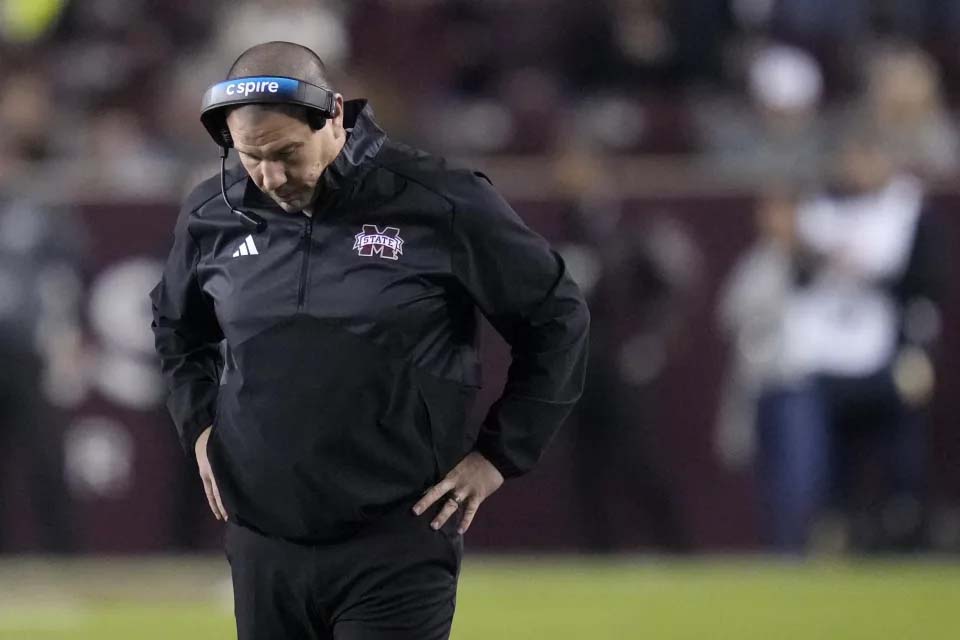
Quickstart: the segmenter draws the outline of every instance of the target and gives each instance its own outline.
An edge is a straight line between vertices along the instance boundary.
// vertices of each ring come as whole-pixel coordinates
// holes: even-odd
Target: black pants
[[[231,522],[227,527],[225,546],[232,573],[238,640],[405,640],[441,640],[449,637],[454,612],[457,582],[463,547],[462,538],[455,530],[456,515],[438,532],[429,527],[434,509],[417,518],[411,513],[412,503],[395,510],[343,541],[308,546],[264,535]]]
[[[925,536],[925,498],[926,435],[923,416],[902,403],[889,369],[864,377],[821,376],[796,385],[768,388],[759,399],[757,415],[758,439],[758,480],[767,541],[776,551],[801,552],[807,547],[811,527],[826,508],[839,509],[851,522],[851,541],[854,551],[904,551],[921,545]],[[898,503],[906,506],[900,517],[892,521],[889,515]]]

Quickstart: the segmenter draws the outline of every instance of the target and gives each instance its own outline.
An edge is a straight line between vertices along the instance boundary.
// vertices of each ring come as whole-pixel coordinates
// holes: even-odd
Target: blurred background
[[[956,0],[261,0],[0,0],[0,392],[0,637],[231,637],[229,585],[218,525],[208,512],[194,464],[183,456],[163,404],[165,393],[154,354],[147,293],[158,279],[180,200],[197,182],[218,171],[217,150],[198,122],[200,96],[247,46],[269,40],[297,41],[318,51],[346,98],[367,97],[390,136],[485,171],[527,222],[553,242],[587,295],[593,315],[590,370],[585,396],[536,471],[500,490],[471,528],[455,637],[781,637],[947,638],[960,622],[960,304],[954,248],[960,246],[960,3]],[[499,394],[510,352],[489,327],[484,337],[485,387],[475,420]]]

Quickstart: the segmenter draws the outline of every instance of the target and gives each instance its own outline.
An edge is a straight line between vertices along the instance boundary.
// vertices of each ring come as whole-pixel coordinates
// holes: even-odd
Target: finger
[[[431,523],[431,527],[436,530],[440,529],[444,525],[451,515],[453,515],[459,508],[458,503],[451,498],[446,500],[442,508]]]
[[[482,501],[478,496],[471,496],[463,506],[463,512],[461,520],[457,530],[459,534],[464,534],[469,528],[477,512]]]
[[[201,475],[205,494],[208,501],[208,505],[215,518],[220,519],[213,496],[210,482],[206,476]]]
[[[228,517],[227,512],[223,504],[215,478],[211,473],[210,477],[213,495],[223,521],[228,521]]]
[[[451,491],[454,487],[453,481],[445,478],[444,480],[430,488],[424,496],[414,505],[413,510],[416,515],[420,515],[444,495]]]

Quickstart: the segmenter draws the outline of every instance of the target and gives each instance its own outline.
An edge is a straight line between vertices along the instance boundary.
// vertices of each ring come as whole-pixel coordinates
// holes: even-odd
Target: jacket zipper
[[[304,303],[306,292],[306,286],[311,248],[311,244],[313,221],[312,217],[306,216],[307,218],[304,232],[301,235],[303,245],[303,254],[299,284],[298,294],[297,311],[301,311]]]

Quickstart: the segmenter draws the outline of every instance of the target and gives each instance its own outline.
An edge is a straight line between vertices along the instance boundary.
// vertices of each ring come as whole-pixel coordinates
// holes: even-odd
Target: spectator
[[[772,314],[778,377],[767,381],[757,401],[757,469],[768,543],[780,551],[799,552],[806,549],[814,523],[829,505],[839,506],[852,520],[852,544],[863,550],[918,546],[923,540],[923,411],[933,391],[933,371],[929,351],[936,338],[939,263],[932,214],[925,211],[925,196],[918,180],[895,170],[895,162],[873,128],[860,126],[847,132],[836,158],[835,182],[831,191],[803,204],[797,209],[791,252],[792,283],[775,288],[784,301],[779,314]]]
[[[776,185],[760,196],[756,205],[755,222],[757,237],[749,249],[740,257],[722,288],[718,313],[720,327],[731,343],[732,355],[724,380],[714,444],[720,461],[729,469],[742,469],[750,463],[756,451],[756,404],[763,389],[791,385],[796,374],[784,366],[783,349],[783,334],[784,311],[794,278],[792,259],[796,243],[796,211],[800,195],[788,185]]]
[[[823,79],[817,62],[811,55],[798,48],[779,44],[760,47],[751,57],[747,72],[751,109],[747,110],[737,101],[730,103],[707,101],[697,107],[704,150],[704,160],[710,171],[753,184],[761,184],[771,179],[812,182],[819,178],[822,162],[822,113],[820,108],[823,89]]]
[[[655,216],[641,226],[626,225],[621,218],[622,203],[604,194],[602,172],[590,155],[571,153],[560,169],[560,187],[574,197],[565,217],[571,242],[560,250],[592,307],[591,345],[585,390],[573,413],[572,474],[582,549],[593,552],[610,552],[623,549],[630,537],[661,550],[677,552],[690,550],[690,537],[680,513],[671,475],[658,447],[661,377],[683,329],[686,313],[699,276],[699,252],[684,230],[667,216]]]
[[[867,70],[867,85],[866,98],[870,114],[890,149],[895,150],[895,160],[906,169],[927,178],[946,178],[955,175],[960,163],[957,128],[945,110],[941,93],[938,70],[932,59],[917,48],[901,46],[882,50],[872,58]]]
[[[74,545],[69,496],[64,480],[61,426],[44,391],[53,391],[68,353],[78,353],[78,261],[81,254],[82,235],[68,212],[27,202],[7,200],[0,207],[0,359],[5,364],[0,370],[0,449],[4,454],[0,467],[3,471],[0,485],[9,490],[10,468],[18,469],[25,480],[24,487],[32,509],[39,542],[43,550],[60,552],[72,549]],[[0,552],[10,544],[8,523],[0,521]]]

